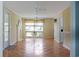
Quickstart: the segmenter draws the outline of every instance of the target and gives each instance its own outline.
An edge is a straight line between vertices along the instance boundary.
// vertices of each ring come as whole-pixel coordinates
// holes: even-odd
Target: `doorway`
[[[9,34],[10,33],[9,26],[9,13],[5,12],[4,17],[4,22],[3,27],[4,25],[3,34],[4,38],[3,36],[4,40],[3,41],[3,49],[7,48],[9,45],[9,40],[10,42],[9,37],[10,37]]]
[[[41,20],[26,20],[25,25],[25,37],[28,38],[43,38],[43,21]]]
[[[44,23],[43,20],[26,20],[25,25],[25,39],[26,47],[25,45],[26,49],[26,52],[27,50],[28,54],[32,53],[38,56],[41,54],[42,56],[43,52],[43,40],[44,34],[43,36],[44,26],[43,28]],[[28,51],[29,51],[29,52],[28,53]]]

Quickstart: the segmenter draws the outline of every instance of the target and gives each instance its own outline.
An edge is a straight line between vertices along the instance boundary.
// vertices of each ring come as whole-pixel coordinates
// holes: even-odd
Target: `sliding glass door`
[[[25,24],[26,36],[27,37],[31,37],[42,38],[43,36],[43,21],[38,20],[30,21],[32,20],[27,20]]]

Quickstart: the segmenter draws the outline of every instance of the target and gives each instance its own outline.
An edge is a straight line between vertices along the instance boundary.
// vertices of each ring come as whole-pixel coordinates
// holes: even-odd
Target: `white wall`
[[[3,2],[0,1],[0,57],[3,56]]]
[[[54,38],[54,23],[53,19],[49,18],[48,19],[44,19],[44,38],[49,39],[50,38]]]

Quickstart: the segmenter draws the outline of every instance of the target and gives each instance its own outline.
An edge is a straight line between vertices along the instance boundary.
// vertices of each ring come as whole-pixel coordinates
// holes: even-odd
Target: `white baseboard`
[[[16,44],[16,42],[13,42],[9,44],[11,45],[11,46]]]
[[[59,43],[60,43],[59,40],[55,39],[54,40]]]
[[[69,50],[71,49],[66,45],[64,43],[63,46],[64,47]]]
[[[63,43],[63,47],[64,47],[69,50],[71,49],[66,45]],[[57,42],[60,43],[59,40],[53,39]]]

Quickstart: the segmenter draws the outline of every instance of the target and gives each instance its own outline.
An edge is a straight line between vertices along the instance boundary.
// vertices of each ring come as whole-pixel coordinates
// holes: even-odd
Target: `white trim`
[[[66,45],[63,43],[63,47],[64,47],[69,50],[71,49]],[[58,43],[60,43],[59,40],[53,39]]]
[[[63,44],[63,47],[67,48],[69,50],[71,49],[67,46],[68,45]]]
[[[67,31],[65,31],[64,34],[64,38],[68,36],[71,37],[71,33]],[[66,49],[70,50],[70,46],[69,48],[63,41],[63,47],[68,48]]]
[[[9,45],[14,45],[18,42],[13,42]]]
[[[60,41],[56,39],[53,39],[57,42],[60,43]]]
[[[70,32],[66,31],[62,32],[65,34],[72,34]]]

